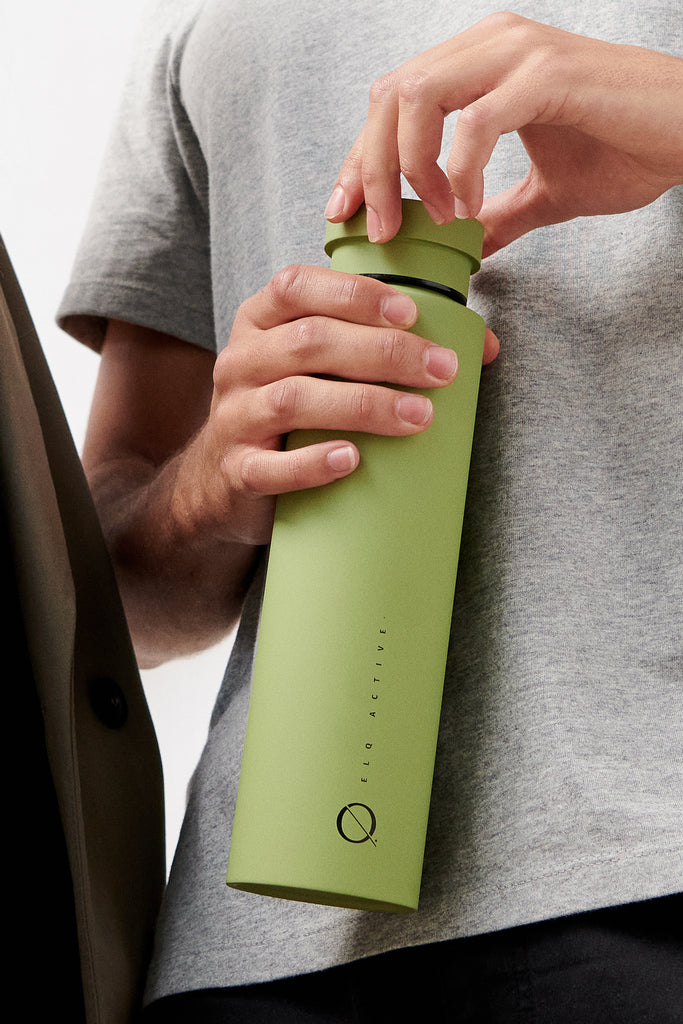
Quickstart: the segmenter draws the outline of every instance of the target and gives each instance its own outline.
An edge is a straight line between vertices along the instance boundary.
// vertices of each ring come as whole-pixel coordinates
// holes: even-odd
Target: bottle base
[[[417,910],[417,905],[407,905],[355,895],[283,885],[228,881],[228,886],[234,889],[254,894],[289,900],[363,911],[376,911],[392,913],[409,913]]]

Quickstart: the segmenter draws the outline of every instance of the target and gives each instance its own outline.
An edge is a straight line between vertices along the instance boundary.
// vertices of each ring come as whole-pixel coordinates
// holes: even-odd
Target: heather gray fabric
[[[681,390],[683,189],[676,188],[643,211],[540,229],[487,260],[473,283],[471,302],[502,340],[502,355],[483,373],[420,908],[414,915],[392,916],[296,904],[230,891],[225,877],[259,603],[258,582],[252,590],[199,765],[160,923],[148,998],[188,989],[245,983],[317,969],[391,948],[489,931],[534,920],[678,891],[683,873],[681,473]],[[59,315],[65,327],[96,348],[108,315],[146,324],[208,348],[225,346],[237,306],[288,262],[322,262],[323,209],[344,154],[364,120],[369,84],[382,72],[468,26],[498,4],[465,0],[458,4],[353,0],[336,4],[163,0],[143,29],[143,38],[74,274]],[[622,0],[519,0],[517,12],[578,32],[682,54],[679,0],[654,0],[645,9]],[[524,173],[526,155],[515,136],[503,138],[488,168],[488,189],[497,191]]]

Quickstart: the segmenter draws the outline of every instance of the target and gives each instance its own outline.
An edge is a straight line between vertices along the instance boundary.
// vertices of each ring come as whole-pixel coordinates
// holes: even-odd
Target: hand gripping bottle
[[[414,332],[457,351],[460,371],[451,386],[428,392],[436,409],[432,425],[422,434],[399,438],[351,434],[361,454],[360,466],[350,476],[325,487],[279,496],[269,558],[227,880],[234,888],[276,897],[359,909],[401,912],[417,908],[484,337],[483,320],[465,306],[470,274],[479,267],[484,229],[475,219],[436,227],[418,201],[404,200],[402,229],[394,240],[381,245],[368,242],[364,208],[345,224],[329,225],[325,246],[334,270],[377,276],[410,294],[420,309]],[[297,431],[288,440],[292,448],[330,437],[323,431]]]

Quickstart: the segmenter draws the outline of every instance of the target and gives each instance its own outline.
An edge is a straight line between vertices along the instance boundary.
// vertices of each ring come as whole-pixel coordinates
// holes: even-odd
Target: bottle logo
[[[377,823],[375,814],[368,805],[361,803],[349,803],[342,808],[337,817],[336,825],[340,836],[349,843],[360,844],[370,841],[376,847],[376,841],[373,837],[375,832]]]

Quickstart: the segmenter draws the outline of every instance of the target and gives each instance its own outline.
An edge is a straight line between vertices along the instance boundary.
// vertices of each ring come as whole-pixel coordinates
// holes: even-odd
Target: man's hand
[[[429,398],[401,390],[402,386],[423,389],[443,387],[453,380],[458,369],[455,353],[408,332],[418,313],[412,299],[375,280],[312,267],[297,266],[282,270],[261,292],[243,304],[238,313],[228,345],[218,358],[214,373],[214,394],[210,416],[195,443],[202,454],[179,474],[178,487],[189,471],[188,485],[194,494],[201,488],[201,515],[209,520],[197,527],[217,529],[228,540],[249,544],[267,543],[272,525],[273,499],[276,494],[324,485],[351,473],[360,461],[356,446],[343,438],[348,431],[397,436],[419,433],[430,424],[434,412]],[[311,428],[331,431],[330,441],[290,451],[283,450],[284,436],[293,430]]]
[[[358,449],[345,436],[355,431],[397,436],[415,434],[428,428],[434,414],[430,398],[404,389],[432,389],[448,385],[457,374],[456,354],[410,332],[418,311],[410,298],[379,281],[315,267],[287,267],[239,309],[227,348],[213,361],[211,354],[173,338],[129,324],[111,322],[105,341],[83,459],[117,571],[121,591],[140,662],[146,667],[215,642],[235,621],[254,562],[255,547],[269,541],[276,494],[328,484],[353,472],[359,461]],[[290,452],[283,449],[284,436],[295,429],[329,429],[330,440]]]
[[[394,236],[400,224],[400,177],[403,173],[438,224],[455,218],[478,216],[486,227],[484,254],[490,254],[536,227],[588,215],[620,213],[647,205],[683,179],[683,59],[631,46],[617,45],[578,36],[507,13],[487,17],[470,29],[401,66],[372,85],[366,124],[344,163],[325,213],[332,222],[346,220],[365,200],[372,240],[382,242]],[[484,202],[484,169],[501,134],[517,131],[531,159],[528,175],[509,190]],[[445,175],[437,165],[445,116],[460,110]]]

